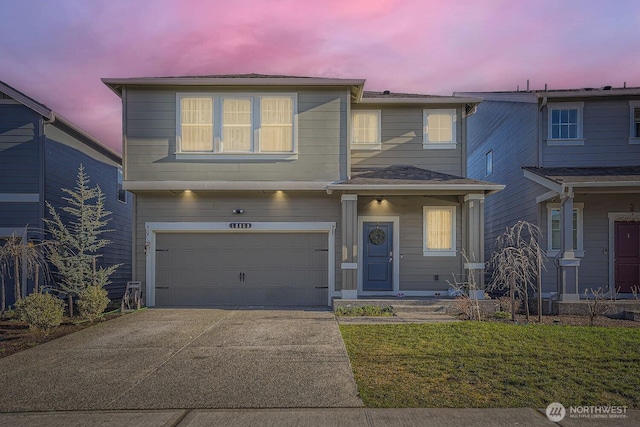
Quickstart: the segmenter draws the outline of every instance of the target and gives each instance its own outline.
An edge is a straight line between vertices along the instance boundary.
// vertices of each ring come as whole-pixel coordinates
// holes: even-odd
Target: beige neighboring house
[[[134,279],[143,282],[147,306],[209,306],[213,305],[328,306],[336,298],[447,295],[450,279],[466,280],[468,273],[483,275],[484,198],[505,186],[466,177],[467,117],[475,112],[479,98],[422,95],[364,91],[365,80],[262,75],[251,74],[208,76],[146,78],[107,78],[102,81],[123,100],[123,124],[124,188],[135,194]],[[462,250],[472,257],[470,264],[463,261]]]

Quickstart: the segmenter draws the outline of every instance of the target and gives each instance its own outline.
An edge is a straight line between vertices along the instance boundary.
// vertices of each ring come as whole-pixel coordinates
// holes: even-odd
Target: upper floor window
[[[456,109],[440,109],[438,110],[424,110],[423,123],[424,130],[423,135],[423,148],[430,149],[446,149],[455,148],[457,140],[456,127]]]
[[[352,141],[351,139],[352,148],[371,149],[380,149],[381,145],[381,110],[358,110],[352,112]]]
[[[456,206],[423,206],[423,256],[456,256]]]
[[[548,106],[548,140],[551,145],[583,145],[583,103],[550,103]]]
[[[119,166],[117,169],[117,196],[118,200],[125,203],[127,202],[126,195],[126,190],[123,189],[123,172],[121,167]]]
[[[485,154],[485,176],[490,176],[493,172],[493,151],[491,150]]]
[[[632,144],[640,144],[640,101],[629,101],[630,107],[630,137],[629,142]]]
[[[548,235],[548,255],[555,256],[561,249],[562,233],[561,212],[561,208],[559,204],[547,204],[548,214],[547,229]],[[583,204],[575,203],[572,218],[572,236],[573,234],[572,248],[576,253],[577,256],[583,256],[584,252],[583,245]]]
[[[184,93],[177,95],[178,121],[177,130],[177,150],[176,155],[180,158],[190,158],[207,156],[228,158],[259,155],[271,158],[287,158],[296,152],[296,96],[291,94],[281,95],[265,94],[261,95],[193,94]]]

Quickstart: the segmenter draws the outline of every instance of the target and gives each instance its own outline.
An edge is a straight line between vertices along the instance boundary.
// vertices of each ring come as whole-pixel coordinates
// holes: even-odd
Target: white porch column
[[[476,295],[469,295],[473,298],[483,298],[485,285],[484,280],[485,265],[484,258],[484,194],[469,194],[464,197],[464,214],[466,221],[466,235],[465,250],[468,260],[463,267],[467,270],[467,274],[470,282],[474,277],[477,292]]]
[[[358,256],[358,217],[357,204],[358,196],[353,194],[344,194],[341,196],[342,218],[341,228],[342,232],[342,261],[341,265],[342,275],[342,299],[357,299],[357,278]]]
[[[560,271],[559,277],[560,281],[560,301],[571,301],[580,299],[578,284],[578,271],[580,264],[580,260],[576,258],[573,246],[574,239],[573,220],[573,203],[574,195],[571,187],[568,192],[562,195],[561,200],[561,254],[558,267]]]

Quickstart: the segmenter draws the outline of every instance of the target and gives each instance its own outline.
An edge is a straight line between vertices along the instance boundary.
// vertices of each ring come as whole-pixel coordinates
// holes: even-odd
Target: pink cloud
[[[613,8],[610,3],[585,0],[578,9],[573,1],[562,0],[540,0],[532,3],[507,0],[462,1],[458,0],[333,0],[315,1],[281,0],[258,2],[251,0],[221,1],[175,0],[87,2],[82,0],[60,0],[53,2],[13,2],[0,17],[0,78],[53,108],[113,148],[120,150],[120,100],[98,80],[102,77],[120,77],[257,72],[264,73],[366,78],[368,89],[443,94],[467,90],[511,90],[530,79],[533,88],[542,88],[546,82],[550,88],[613,85],[640,85],[637,75],[640,64],[640,42],[636,36],[640,7],[635,1],[620,0]]]

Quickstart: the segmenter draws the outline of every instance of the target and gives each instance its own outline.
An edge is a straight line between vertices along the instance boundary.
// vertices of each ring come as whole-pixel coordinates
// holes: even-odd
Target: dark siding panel
[[[90,188],[99,185],[105,195],[105,201],[106,209],[112,212],[108,228],[114,230],[104,236],[113,242],[104,249],[103,257],[98,260],[98,265],[124,264],[110,277],[113,283],[107,287],[110,299],[119,298],[123,295],[126,282],[131,280],[132,214],[133,203],[131,194],[127,192],[127,204],[120,202],[117,197],[117,167],[112,165],[101,162],[75,149],[54,141],[46,140],[46,200],[54,206],[63,215],[60,207],[67,206],[62,197],[67,197],[62,188],[73,189],[76,185],[76,180],[79,164],[83,165],[90,180]]]
[[[40,128],[39,124],[40,116],[24,106],[16,104],[0,104],[0,193],[39,193],[39,146]],[[1,222],[0,227],[4,227]]]

